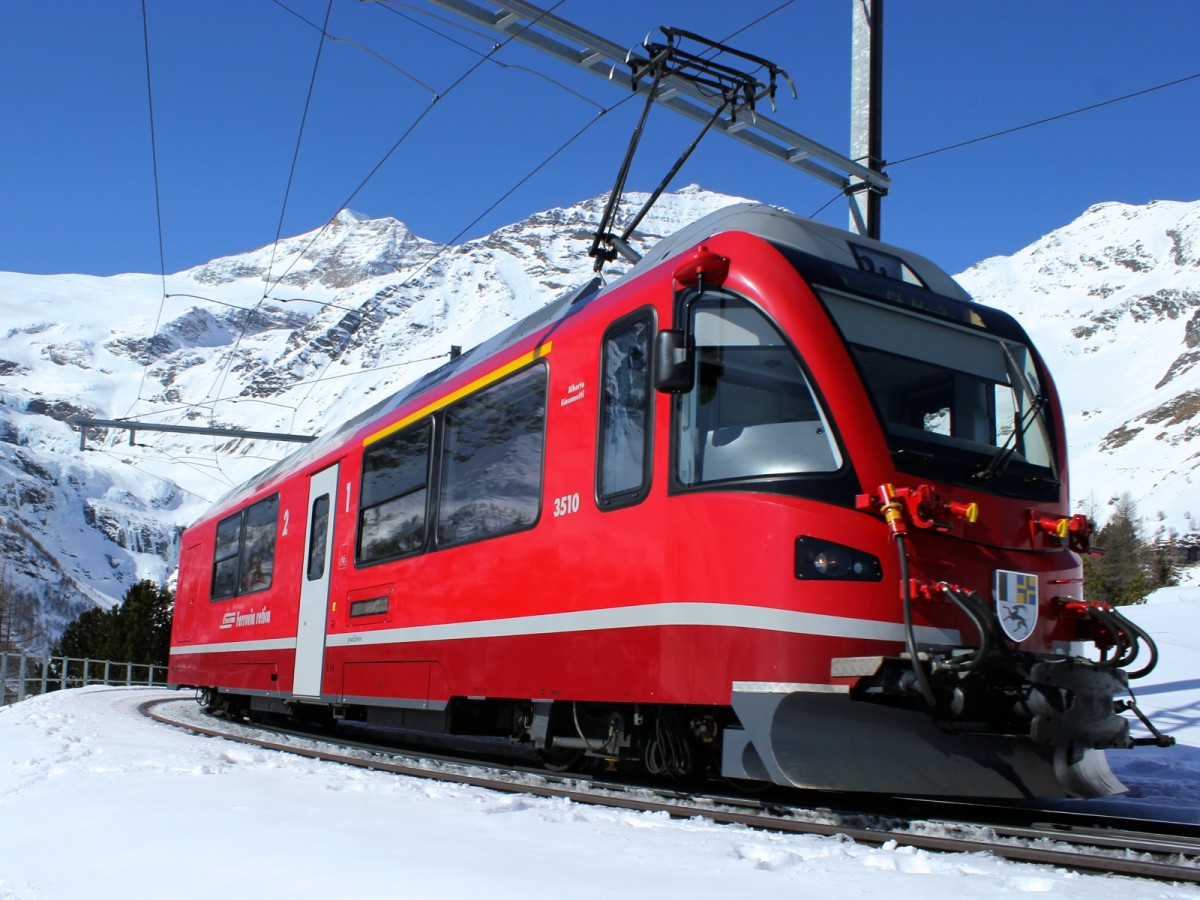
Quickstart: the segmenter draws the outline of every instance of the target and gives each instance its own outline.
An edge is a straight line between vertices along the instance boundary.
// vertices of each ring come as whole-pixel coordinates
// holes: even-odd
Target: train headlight
[[[850,547],[814,537],[801,536],[796,538],[795,553],[795,578],[802,580],[831,580],[878,581],[882,579],[882,570],[879,558]]]

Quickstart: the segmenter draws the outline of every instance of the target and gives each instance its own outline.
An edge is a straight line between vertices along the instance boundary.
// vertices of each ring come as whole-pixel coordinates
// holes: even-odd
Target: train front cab
[[[741,726],[724,732],[722,774],[811,788],[1003,797],[1104,795],[1124,789],[1108,769],[1103,750],[1132,746],[1127,721],[1115,711],[1139,644],[1154,659],[1151,639],[1114,611],[1082,600],[1078,552],[1087,552],[1088,522],[1067,514],[1065,439],[1054,386],[1020,326],[1003,313],[976,305],[943,273],[921,258],[806,222],[803,241],[787,234],[775,247],[792,272],[771,274],[766,260],[756,265],[754,285],[738,275],[739,258],[752,252],[733,236],[719,236],[679,266],[675,332],[658,336],[659,388],[674,393],[673,489],[684,492],[699,471],[753,461],[759,478],[742,489],[792,491],[831,504],[796,540],[797,594],[811,607],[849,581],[871,590],[857,593],[857,612],[901,622],[902,651],[829,656],[826,670],[808,682],[738,682],[731,699]],[[705,337],[705,311],[734,308],[747,295],[796,353],[798,374],[784,387],[779,367],[756,374],[728,350],[732,334],[747,324],[728,312],[718,341]],[[758,417],[768,405],[755,386],[774,385],[773,417]],[[790,477],[772,485],[774,459]],[[1145,743],[1171,744],[1156,731]]]

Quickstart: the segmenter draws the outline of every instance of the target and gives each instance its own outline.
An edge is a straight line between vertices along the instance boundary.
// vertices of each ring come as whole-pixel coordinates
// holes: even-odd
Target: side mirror
[[[677,329],[664,329],[656,334],[655,347],[655,387],[659,392],[670,393],[686,393],[692,389],[694,382],[693,345],[689,335],[685,331]]]

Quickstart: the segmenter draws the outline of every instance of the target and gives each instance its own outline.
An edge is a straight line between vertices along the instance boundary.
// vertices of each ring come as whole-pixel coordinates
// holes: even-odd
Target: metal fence
[[[38,657],[16,652],[0,652],[0,706],[18,702],[32,696],[62,689],[96,684],[126,686],[140,685],[166,687],[167,666],[62,657]]]

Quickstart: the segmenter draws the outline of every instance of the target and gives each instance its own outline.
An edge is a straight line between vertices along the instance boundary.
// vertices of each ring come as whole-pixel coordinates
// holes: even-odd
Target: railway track
[[[1132,823],[1117,819],[1053,813],[1038,817],[1022,811],[1028,822],[1015,821],[1013,808],[975,807],[941,803],[900,807],[883,812],[841,811],[826,807],[804,808],[745,797],[698,796],[664,789],[595,780],[574,774],[556,775],[542,771],[496,767],[463,758],[336,740],[303,732],[250,726],[208,718],[189,702],[173,698],[147,701],[139,709],[151,719],[196,733],[301,756],[373,770],[484,788],[490,790],[564,799],[583,804],[631,810],[661,812],[675,818],[696,818],[782,833],[842,837],[864,845],[906,847],[941,853],[988,853],[1008,860],[1041,864],[1081,873],[1122,875],[1178,883],[1200,883],[1200,829],[1157,823]]]

